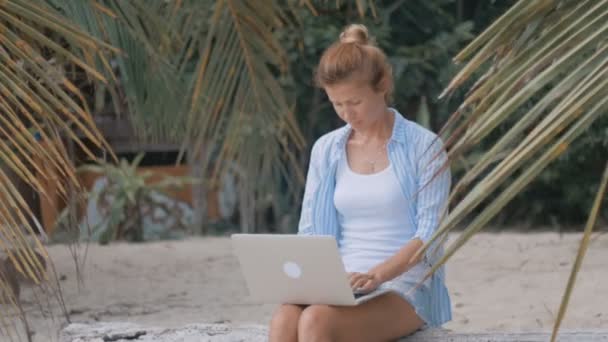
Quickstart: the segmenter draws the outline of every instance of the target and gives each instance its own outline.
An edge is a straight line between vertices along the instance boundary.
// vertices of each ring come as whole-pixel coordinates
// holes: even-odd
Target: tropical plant
[[[112,152],[96,129],[88,108],[90,102],[95,112],[103,112],[108,92],[117,113],[130,116],[141,139],[160,139],[183,142],[183,152],[200,161],[200,170],[213,170],[207,178],[211,180],[236,163],[246,204],[255,203],[256,199],[284,193],[297,195],[303,178],[293,153],[304,144],[278,79],[286,70],[284,53],[273,32],[290,21],[277,1],[230,0],[226,1],[116,1],[9,0],[0,2],[0,89],[1,131],[0,144],[3,162],[38,193],[47,196],[43,182],[58,182],[58,192],[65,197],[81,191],[64,142],[71,139],[92,161],[97,159],[90,146]],[[0,248],[19,272],[38,280],[40,266],[25,238],[44,233],[33,214],[4,171],[0,169],[1,204]],[[0,322],[15,315],[13,311],[0,312]],[[3,323],[0,330],[11,339],[9,325]],[[9,290],[5,281],[0,280],[1,290]],[[91,145],[86,144],[77,137],[84,135]],[[358,0],[359,11],[368,2]],[[249,214],[241,222],[253,222]],[[39,241],[35,239],[36,247],[45,251]]]
[[[29,278],[36,282],[41,282],[41,275],[45,274],[43,264],[36,256],[36,249],[46,259],[46,252],[38,239],[31,239],[44,233],[32,211],[17,189],[10,173],[42,195],[46,197],[44,182],[55,182],[60,195],[67,197],[71,188],[77,188],[76,175],[64,143],[66,139],[75,141],[85,153],[94,158],[88,146],[81,144],[76,134],[84,134],[96,148],[108,149],[107,145],[96,129],[80,91],[69,78],[70,69],[63,67],[69,64],[75,69],[84,70],[90,79],[103,83],[107,79],[93,66],[93,59],[108,63],[103,53],[115,50],[105,43],[84,33],[80,29],[69,23],[41,3],[23,0],[0,2],[0,108],[0,156],[3,166],[0,170],[0,252],[6,254],[19,276]],[[9,325],[13,316],[25,317],[17,305],[4,306],[0,314],[0,333],[10,339],[17,333]],[[0,280],[0,291],[12,297],[10,302],[16,303],[17,299],[4,281]]]
[[[447,238],[447,233],[459,224],[464,222],[473,210],[478,210],[463,232],[447,249],[441,260],[433,268],[432,272],[442,265],[476,233],[480,231],[517,194],[538,176],[543,169],[567,150],[569,146],[608,110],[608,1],[524,1],[518,2],[455,57],[457,63],[470,59],[446,88],[443,95],[447,95],[462,84],[476,70],[485,66],[487,70],[472,87],[463,103],[444,126],[445,142],[452,160],[463,154],[473,151],[500,125],[507,126],[506,130],[488,150],[484,151],[478,161],[455,185],[450,197],[453,208],[445,217],[436,233],[420,252],[427,250],[433,243]],[[583,253],[597,216],[597,211],[605,190],[605,183],[599,189],[581,247]],[[554,340],[563,314],[559,315],[552,339]],[[527,104],[531,108],[520,115],[518,109]],[[579,260],[573,269],[572,280],[580,265]],[[564,297],[563,311],[568,297],[567,293]]]
[[[3,33],[0,38],[1,56],[7,64],[1,69],[3,110],[9,111],[11,121],[1,142],[5,150],[17,149],[6,157],[7,164],[43,195],[45,188],[37,180],[38,172],[50,180],[64,179],[77,189],[76,178],[61,137],[72,139],[94,160],[95,156],[77,137],[80,132],[98,148],[108,149],[95,128],[87,108],[90,101],[95,112],[103,112],[107,91],[110,95],[114,110],[130,117],[141,139],[159,139],[183,142],[183,150],[200,161],[200,170],[214,169],[211,175],[220,175],[226,165],[237,164],[246,203],[255,203],[256,199],[284,193],[298,194],[303,177],[292,151],[304,145],[277,78],[285,72],[284,53],[273,32],[288,21],[278,2],[272,1],[128,1],[77,1],[43,0],[31,1],[11,0],[0,3],[0,17]],[[34,217],[5,176],[1,183],[8,195],[19,200],[6,202]],[[13,228],[8,227],[7,242],[9,246],[24,244],[13,239]],[[63,183],[58,191],[67,198],[69,185]],[[6,207],[2,217],[11,224],[14,220]],[[10,258],[28,258],[29,254],[17,255],[9,253]],[[66,16],[82,28],[65,23]],[[103,48],[114,53],[110,56],[100,54]],[[242,222],[253,222],[250,215],[243,217]],[[367,2],[358,0],[359,11]],[[23,272],[33,274],[27,264]],[[26,225],[26,219],[21,214],[18,218]],[[94,89],[81,94],[78,89]],[[120,49],[111,48],[103,40]]]
[[[287,194],[295,199],[301,191],[303,173],[295,157],[305,144],[284,91],[279,81],[287,69],[285,53],[274,32],[291,23],[279,1],[227,1],[151,1],[140,0],[66,1],[52,0],[54,7],[93,35],[120,49],[124,53],[113,56],[116,77],[105,87],[97,87],[91,98],[106,98],[105,93],[114,94],[111,111],[127,115],[135,128],[140,141],[162,141],[182,144],[180,159],[186,154],[190,160],[197,160],[197,170],[211,170],[204,185],[212,187],[229,168],[237,168],[239,192],[244,193],[241,210],[243,230],[252,230],[258,209],[252,204],[268,203],[267,199]],[[100,112],[106,103],[101,102]]]
[[[428,103],[431,116],[427,116],[428,126],[437,127],[448,115],[445,104],[434,100],[441,91],[450,74],[456,70],[448,61],[463,45],[473,37],[472,32],[473,22],[468,20],[458,20],[453,3],[441,1],[421,1],[417,0],[408,2],[407,6],[398,6],[403,2],[395,1],[383,1],[375,2],[375,14],[360,19],[357,11],[349,10],[345,3],[341,9],[319,7],[317,11],[318,15],[304,9],[298,11],[298,24],[280,31],[281,42],[287,48],[291,71],[297,84],[286,83],[286,87],[293,91],[297,108],[298,121],[308,142],[312,142],[322,134],[341,124],[330,105],[324,98],[323,91],[313,85],[312,76],[321,54],[325,48],[335,41],[342,29],[348,24],[356,21],[365,24],[369,29],[378,45],[386,52],[394,70],[395,92],[392,105],[399,109],[409,118],[415,120],[420,103]]]
[[[123,158],[118,164],[103,162],[78,167],[77,171],[91,173],[100,177],[93,188],[85,196],[93,212],[87,212],[87,217],[80,225],[80,239],[84,241],[93,241],[106,244],[114,240],[123,240],[140,242],[156,239],[177,238],[192,230],[192,211],[187,209],[185,204],[167,198],[172,192],[181,190],[184,186],[193,184],[198,181],[192,177],[163,175],[160,180],[153,180],[159,176],[150,170],[138,171],[139,166],[145,154],[141,153],[130,163]],[[59,230],[72,230],[70,215],[74,208],[68,206],[64,209],[57,222]]]

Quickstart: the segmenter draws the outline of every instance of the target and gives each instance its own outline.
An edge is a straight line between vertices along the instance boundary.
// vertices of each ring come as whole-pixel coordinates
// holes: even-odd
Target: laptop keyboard
[[[353,295],[354,293],[354,298],[357,299],[366,295],[367,294],[354,292]]]

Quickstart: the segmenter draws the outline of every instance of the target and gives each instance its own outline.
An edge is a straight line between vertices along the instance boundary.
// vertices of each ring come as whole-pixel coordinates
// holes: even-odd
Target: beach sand
[[[210,323],[223,322],[235,324],[248,323],[267,324],[275,305],[261,305],[250,302],[237,260],[233,255],[229,238],[219,237],[181,240],[132,244],[118,242],[106,246],[88,245],[83,276],[83,286],[79,288],[72,256],[66,245],[53,245],[48,248],[61,283],[66,307],[70,313],[72,322],[128,322],[157,327],[178,327],[193,323]],[[482,233],[477,235],[447,263],[447,285],[452,298],[453,321],[443,327],[464,332],[501,331],[549,331],[552,327],[582,234],[532,233]],[[608,234],[595,233],[586,256],[563,325],[564,329],[608,328]],[[50,319],[50,312],[35,305],[33,289],[27,287],[22,295],[36,341],[52,341],[56,331],[65,324],[57,304],[52,304],[55,319]],[[85,249],[81,247],[79,253],[83,256]]]

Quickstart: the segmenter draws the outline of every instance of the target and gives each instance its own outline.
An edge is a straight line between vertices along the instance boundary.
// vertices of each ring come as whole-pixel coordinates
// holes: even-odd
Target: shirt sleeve
[[[320,172],[319,167],[320,161],[319,142],[316,142],[313,146],[311,153],[310,161],[306,179],[305,189],[302,202],[302,206],[298,228],[298,235],[313,235],[313,229],[312,210],[314,197],[320,182]]]
[[[447,213],[447,208],[451,182],[451,174],[447,160],[447,154],[440,139],[433,139],[431,148],[424,147],[424,151],[418,162],[418,181],[416,215],[417,230],[415,236],[426,244],[431,238],[436,231],[445,213]]]

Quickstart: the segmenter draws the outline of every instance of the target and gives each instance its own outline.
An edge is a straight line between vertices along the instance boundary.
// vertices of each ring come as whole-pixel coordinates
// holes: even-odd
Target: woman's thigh
[[[269,339],[271,342],[278,341],[297,341],[297,329],[300,317],[305,307],[300,305],[283,304],[276,309],[272,317],[269,328]]]
[[[331,340],[340,341],[370,341],[391,341],[410,334],[419,329],[425,323],[417,315],[413,307],[405,300],[397,294],[391,292],[354,307],[338,306],[314,305],[308,307],[301,313],[299,329],[299,336],[313,335],[318,336],[326,333],[330,335]]]

